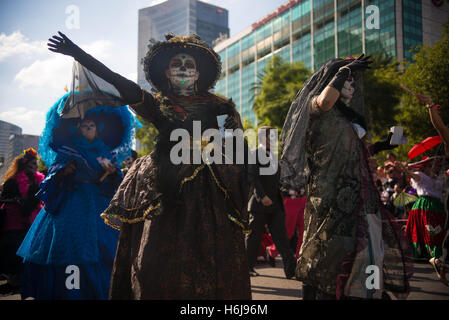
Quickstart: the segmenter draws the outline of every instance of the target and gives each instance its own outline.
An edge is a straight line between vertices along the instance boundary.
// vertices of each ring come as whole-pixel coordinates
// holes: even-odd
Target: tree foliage
[[[291,104],[298,91],[301,89],[304,83],[311,75],[311,71],[301,62],[292,64],[285,62],[278,56],[274,56],[268,63],[264,74],[262,83],[257,86],[260,90],[255,100],[254,108],[260,125],[269,125],[276,128],[281,129]]]
[[[401,75],[398,68],[399,64],[393,57],[380,53],[372,56],[373,63],[371,65],[371,69],[364,71],[363,86],[364,100],[367,120],[371,131],[372,140],[375,141],[385,138],[390,128],[395,125],[395,116],[399,111],[399,104],[402,91],[399,84]]]
[[[152,123],[146,121],[142,118],[140,116],[136,116],[142,124],[143,125],[136,133],[136,137],[140,142],[143,148],[137,152],[139,157],[147,155],[152,152],[155,146],[156,142],[156,136],[158,135],[158,131],[157,130]]]
[[[404,85],[417,93],[422,93],[431,97],[434,103],[441,105],[439,111],[444,123],[449,124],[449,60],[448,56],[449,50],[449,22],[443,26],[442,40],[430,47],[423,45],[413,57],[413,61],[408,66],[400,80]],[[398,152],[404,160],[409,149],[415,144],[425,139],[426,137],[438,135],[437,131],[432,127],[427,109],[421,104],[410,94],[403,90],[400,103],[400,110],[395,117],[396,123],[403,127],[409,139],[409,145],[398,148]],[[433,156],[439,148],[435,148],[423,155]]]

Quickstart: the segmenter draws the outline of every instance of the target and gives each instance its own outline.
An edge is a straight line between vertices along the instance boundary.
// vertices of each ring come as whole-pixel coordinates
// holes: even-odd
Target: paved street
[[[283,270],[281,258],[277,257],[276,262],[276,267],[272,267],[264,262],[258,262],[255,269],[261,275],[256,277],[251,277],[252,293],[253,300],[302,300],[302,283],[295,280],[286,280]],[[441,282],[437,280],[431,265],[427,263],[415,263],[414,270],[414,275],[410,283],[412,291],[407,300],[449,300],[449,287],[444,286]],[[0,300],[20,300],[20,295],[0,295]],[[0,282],[0,287],[2,286],[3,282]]]
[[[263,262],[257,264],[255,269],[261,276],[251,278],[252,292],[252,296],[254,300],[302,300],[302,283],[294,280],[287,280],[282,269],[282,262],[278,256],[275,263],[277,263],[275,269]],[[415,263],[414,268],[414,274],[411,280],[410,285],[412,290],[407,300],[449,300],[449,288],[438,281],[432,267],[429,263]],[[396,298],[392,297],[393,301]]]

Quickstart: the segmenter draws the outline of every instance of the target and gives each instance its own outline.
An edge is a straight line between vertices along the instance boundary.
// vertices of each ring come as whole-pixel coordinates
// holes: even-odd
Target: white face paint
[[[182,95],[188,95],[193,93],[194,84],[198,80],[199,76],[199,72],[197,71],[195,59],[190,55],[181,53],[176,55],[170,60],[169,67],[166,71],[166,75],[169,80],[176,91],[177,91]]]
[[[89,141],[93,141],[96,137],[96,125],[94,121],[90,120],[85,120],[81,123],[80,128],[81,134]]]
[[[353,95],[355,90],[353,86],[354,81],[355,80],[351,79],[345,82],[344,86],[341,91],[341,97],[348,102],[352,99]]]

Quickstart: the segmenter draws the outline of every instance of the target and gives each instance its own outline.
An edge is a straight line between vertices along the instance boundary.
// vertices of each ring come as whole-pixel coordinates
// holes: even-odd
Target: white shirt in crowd
[[[443,183],[442,179],[437,178],[433,179],[423,173],[418,171],[413,173],[417,174],[420,178],[420,181],[415,181],[412,177],[411,182],[411,186],[417,190],[418,196],[431,196],[442,200],[443,192]]]

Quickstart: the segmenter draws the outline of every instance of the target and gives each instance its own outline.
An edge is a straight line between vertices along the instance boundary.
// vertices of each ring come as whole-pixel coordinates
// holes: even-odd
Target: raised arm
[[[340,97],[342,89],[346,81],[351,74],[357,70],[369,68],[369,64],[373,62],[368,59],[371,57],[364,57],[364,53],[361,56],[354,60],[353,60],[345,66],[341,67],[336,74],[329,84],[321,93],[316,99],[315,104],[323,111],[327,111],[333,108],[335,104]]]
[[[432,107],[428,107],[430,116],[431,122],[439,134],[442,139],[444,143],[445,148],[445,152],[448,157],[449,153],[449,129],[443,122],[439,114],[437,109],[431,106]]]
[[[54,35],[53,37],[49,39],[48,48],[50,51],[66,55],[71,56],[89,70],[101,78],[110,83],[118,90],[123,100],[130,105],[140,102],[143,94],[141,88],[135,83],[127,79],[119,74],[112,71],[99,61],[84,51],[75,44],[66,36],[62,33],[58,32],[59,36]]]
[[[431,98],[423,94],[417,93],[413,93],[420,103],[424,103],[428,109],[431,122],[434,127],[437,131],[439,135],[442,139],[445,147],[445,152],[448,157],[449,155],[449,129],[444,123],[439,114],[438,110],[435,106]]]
[[[403,162],[396,161],[395,163],[402,171],[406,176],[413,179],[418,182],[420,181],[420,177],[417,173],[410,171],[406,164],[402,163]]]

